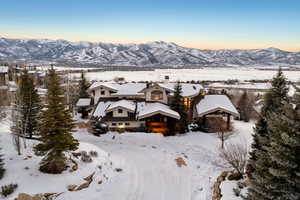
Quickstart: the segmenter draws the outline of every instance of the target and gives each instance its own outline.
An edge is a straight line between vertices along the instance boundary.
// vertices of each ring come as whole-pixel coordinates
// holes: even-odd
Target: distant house
[[[238,92],[245,91],[245,90],[249,92],[266,92],[271,86],[271,84],[269,83],[252,83],[248,82],[249,83],[226,84],[222,83],[213,83],[209,85],[208,86],[209,89],[216,90],[225,90],[229,92]]]
[[[8,84],[8,67],[6,66],[0,66],[0,86],[7,86]]]
[[[1,98],[0,103],[5,105],[8,104],[8,97],[9,99],[8,90],[8,85],[9,81],[8,76],[8,67],[6,66],[0,66],[0,94]]]
[[[88,116],[88,114],[91,110],[92,103],[91,98],[79,98],[76,104],[76,108],[78,113],[81,113],[83,119],[87,118]]]
[[[173,121],[180,119],[179,113],[169,108],[169,104],[173,96],[175,83],[125,83],[121,84],[113,82],[96,82],[91,85],[89,91],[94,99],[96,106],[94,110],[93,117],[98,118],[107,124],[110,130],[143,130],[151,132],[157,132],[167,134],[172,126],[174,125]],[[195,97],[199,96],[203,88],[200,84],[192,84],[182,83],[182,101],[184,102],[185,108],[188,112],[192,112],[191,106]]]

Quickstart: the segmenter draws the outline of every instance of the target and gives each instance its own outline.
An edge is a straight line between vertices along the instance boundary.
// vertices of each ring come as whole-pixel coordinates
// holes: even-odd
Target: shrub
[[[233,188],[233,193],[234,191],[235,196],[239,197],[241,194],[241,189],[239,188]]]
[[[115,171],[117,172],[121,172],[124,171],[120,168],[115,168]]]
[[[98,157],[98,155],[97,151],[95,151],[91,150],[89,153],[90,156],[94,157]]]
[[[81,160],[86,163],[88,163],[92,162],[92,159],[90,155],[88,155],[86,151],[82,151],[81,156]]]
[[[5,197],[6,197],[14,192],[15,190],[18,186],[17,184],[11,184],[7,185],[1,186],[1,195]]]
[[[241,173],[235,172],[233,173],[232,173],[228,176],[228,180],[240,180],[244,177],[243,176]]]

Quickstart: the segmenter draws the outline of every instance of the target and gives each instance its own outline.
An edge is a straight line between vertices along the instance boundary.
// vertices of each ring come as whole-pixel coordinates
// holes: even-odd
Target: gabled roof
[[[136,106],[136,105],[133,101],[127,100],[119,100],[121,101],[117,101],[111,104],[110,105],[106,110],[105,112],[109,112],[115,109],[119,108],[123,108],[131,112],[135,112]]]
[[[127,83],[123,84],[118,84],[114,86],[119,90],[115,93],[111,95],[113,96],[130,96],[145,95],[142,93],[140,93],[141,90],[146,87],[146,84],[144,83]]]
[[[94,117],[104,117],[106,114],[105,110],[106,112],[106,109],[114,102],[109,101],[105,102],[102,101],[98,103],[96,108],[93,114]]]
[[[90,106],[91,102],[91,99],[89,98],[81,98],[77,101],[76,105],[77,107],[84,106]]]
[[[145,87],[141,89],[140,93],[143,93],[148,89],[155,87],[159,87],[164,89],[170,92],[174,92],[174,89],[166,86],[167,85],[165,85],[161,83],[156,83],[156,82],[151,84],[147,87],[146,85]]]
[[[201,89],[203,89],[202,85],[198,84],[188,83],[180,83],[180,84],[182,87],[182,94],[180,94],[184,97],[192,97],[197,96],[200,92]],[[175,87],[177,83],[164,83],[159,85],[164,85],[164,87],[169,88],[173,88]],[[173,90],[174,92],[174,89]]]
[[[213,112],[217,111],[221,111],[232,114],[233,115],[238,117],[239,115],[238,111],[236,109],[230,100],[226,95],[206,95],[196,106],[198,117],[200,117]]]
[[[95,90],[96,89],[100,87],[102,87],[106,88],[115,92],[115,93],[111,94],[111,96],[142,96],[144,95],[144,91],[147,89],[147,85],[144,83],[125,83],[121,84],[114,82],[95,82],[90,86],[89,91]],[[193,97],[199,94],[200,90],[204,88],[199,84],[185,83],[181,83],[182,89],[182,96],[185,97]],[[176,84],[177,83],[154,83],[148,87],[151,88],[157,86],[166,90],[172,93]]]
[[[116,86],[117,83],[109,82],[94,82],[90,87],[88,90],[91,91],[96,89],[97,88],[102,87],[107,88],[113,91],[117,92],[118,90],[118,88]]]
[[[145,107],[139,111],[138,115],[138,119],[141,119],[153,116],[153,115],[160,114],[173,118],[178,119],[180,119],[180,115],[175,111],[171,109],[170,108],[170,107],[164,104],[160,103],[146,103]]]

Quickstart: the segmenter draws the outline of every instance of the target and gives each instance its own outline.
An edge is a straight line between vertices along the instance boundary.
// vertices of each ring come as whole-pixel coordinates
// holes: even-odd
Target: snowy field
[[[93,163],[83,163],[79,161],[79,169],[74,172],[65,171],[62,175],[51,175],[43,174],[38,171],[38,164],[40,157],[35,157],[30,148],[33,144],[29,144],[29,146],[20,157],[17,155],[15,150],[11,144],[12,142],[9,132],[9,122],[7,121],[0,125],[0,140],[5,158],[7,172],[2,180],[0,185],[12,183],[17,183],[19,186],[16,192],[7,199],[13,199],[18,193],[22,192],[33,194],[47,192],[63,192],[57,199],[62,200],[154,200],[210,200],[212,193],[212,186],[216,178],[224,169],[217,167],[215,163],[219,161],[218,152],[220,145],[220,141],[215,134],[211,134],[199,132],[192,132],[185,135],[165,137],[147,133],[126,133],[122,134],[112,133],[97,137],[87,133],[86,129],[78,129],[74,135],[81,143],[80,150],[94,150],[98,152],[99,156],[93,159]],[[250,145],[253,123],[246,123],[234,120],[235,132],[226,142],[245,142]],[[95,172],[94,180],[91,184],[89,188],[75,192],[71,192],[67,191],[66,187],[71,184],[79,184],[83,182],[83,178],[93,173]],[[183,159],[186,165],[179,166],[176,161],[179,158]],[[116,168],[123,169],[117,173]],[[223,200],[231,200],[231,198],[223,198]]]
[[[90,80],[104,80],[106,81],[114,79],[116,77],[124,77],[126,81],[162,81],[167,74],[170,78],[170,81],[175,81],[179,80],[184,81],[192,81],[190,80],[199,81],[208,80],[213,81],[233,79],[237,79],[241,81],[248,80],[260,80],[271,79],[276,73],[276,71],[260,70],[252,68],[205,68],[201,69],[159,69],[152,71],[116,71],[94,72],[86,73],[86,77]],[[289,80],[294,81],[300,81],[300,71],[284,71],[284,73]],[[72,74],[73,76],[78,77],[81,75],[79,74]]]

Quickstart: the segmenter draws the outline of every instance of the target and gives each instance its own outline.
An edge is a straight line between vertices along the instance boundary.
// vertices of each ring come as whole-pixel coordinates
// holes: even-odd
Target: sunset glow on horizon
[[[295,0],[280,1],[262,0],[247,1],[230,0],[221,2],[216,0],[208,1],[203,0],[186,2],[177,0],[173,1],[162,1],[155,0],[150,2],[142,0],[122,1],[115,1],[111,3],[104,1],[89,0],[87,4],[80,0],[66,1],[53,0],[49,1],[28,0],[23,4],[16,0],[3,0],[1,5],[0,22],[0,37],[13,38],[46,39],[62,39],[72,41],[107,42],[114,43],[142,43],[154,41],[160,41],[173,42],[181,46],[202,49],[253,49],[273,47],[289,51],[300,51],[300,2]]]

